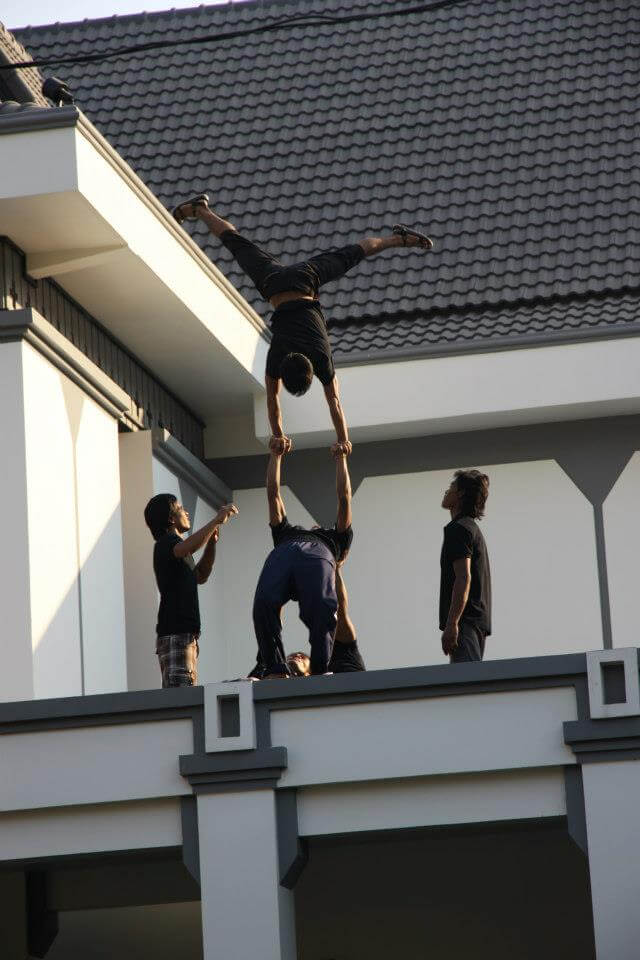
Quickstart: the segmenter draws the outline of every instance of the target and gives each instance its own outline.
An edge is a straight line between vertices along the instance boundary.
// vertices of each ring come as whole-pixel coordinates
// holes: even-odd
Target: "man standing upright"
[[[145,521],[155,540],[153,562],[160,598],[157,626],[156,650],[161,671],[163,687],[191,686],[197,684],[197,659],[199,650],[200,622],[198,587],[209,579],[214,563],[219,527],[239,512],[233,503],[223,506],[211,521],[184,540],[182,535],[190,529],[190,516],[173,494],[158,494],[149,501],[144,512]],[[192,554],[205,547],[198,564],[194,562]]]
[[[442,507],[450,511],[452,521],[444,527],[444,540],[441,555],[441,571],[439,625],[442,632],[442,649],[452,663],[483,660],[486,638],[491,632],[491,583],[489,561],[485,540],[476,521],[483,516],[489,489],[489,477],[477,470],[458,470],[442,500]]]
[[[267,491],[270,525],[274,547],[266,560],[258,582],[254,601],[253,616],[260,657],[265,677],[291,676],[282,644],[281,609],[290,600],[298,600],[302,620],[309,630],[311,673],[316,675],[328,673],[334,638],[338,602],[336,592],[336,563],[345,557],[351,545],[353,535],[351,527],[351,487],[346,454],[342,446],[338,443],[331,448],[336,464],[337,514],[335,526],[330,528],[314,527],[309,529],[289,524],[281,494],[280,473],[282,457],[277,444],[272,444],[267,473]]]

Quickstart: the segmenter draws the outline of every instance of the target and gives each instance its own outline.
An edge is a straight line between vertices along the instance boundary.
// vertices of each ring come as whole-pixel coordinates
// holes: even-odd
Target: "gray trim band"
[[[299,837],[297,805],[297,789],[288,789],[276,791],[276,809],[277,831],[280,884],[287,889],[293,889],[308,861],[308,848],[305,840]]]
[[[285,747],[274,747],[264,750],[242,751],[231,751],[227,753],[182,755],[179,759],[180,774],[188,780],[195,793],[204,792],[208,793],[234,789],[240,790],[275,787],[283,770],[287,765],[287,752]]]
[[[259,750],[253,751],[232,751],[218,755],[205,755],[203,730],[194,730],[194,757],[205,757],[209,765],[197,771],[195,760],[185,768],[192,772],[215,772],[242,757],[244,769],[252,768],[246,761],[253,756],[253,769],[261,765],[259,758],[267,759],[268,712],[273,707],[280,709],[326,704],[368,702],[375,699],[394,700],[410,697],[458,695],[507,689],[528,689],[571,685],[576,689],[578,716],[589,717],[586,672],[586,654],[580,653],[461,664],[402,668],[304,679],[304,684],[288,680],[265,680],[252,686],[257,722]],[[173,719],[177,717],[191,717],[201,728],[203,719],[204,688],[197,686],[0,703],[0,733],[117,723],[141,722],[151,719]]]
[[[570,746],[580,763],[609,762],[640,759],[640,717],[628,717],[595,720],[585,719],[564,722],[563,726],[565,743]]]
[[[280,707],[283,701],[302,705],[301,701],[347,697],[346,702],[353,702],[374,693],[389,693],[394,697],[401,691],[409,691],[414,695],[419,689],[436,688],[440,694],[474,692],[468,688],[480,684],[494,684],[503,682],[538,681],[541,687],[549,680],[573,683],[577,677],[586,678],[586,654],[578,653],[459,664],[401,668],[335,675],[331,677],[309,677],[302,685],[288,680],[266,680],[254,685],[254,702],[269,701]]]
[[[44,107],[18,111],[0,116],[0,136],[6,134],[72,127],[76,126],[80,116],[80,111],[74,106],[68,105],[60,108]]]
[[[196,457],[167,430],[162,428],[153,428],[151,432],[153,455],[171,470],[186,480],[204,500],[217,509],[223,504],[232,502],[233,497],[232,492],[227,485]]]
[[[184,687],[177,688],[130,692],[86,695],[77,697],[10,702],[0,704],[0,734],[72,727],[81,727],[117,723],[143,722],[150,720],[169,720],[179,718],[191,718],[194,722],[194,750],[200,752],[199,739],[204,750],[203,709],[203,687]],[[197,733],[196,726],[202,726],[202,732]]]
[[[606,552],[606,541],[603,512],[603,507],[601,503],[595,503],[593,507],[596,551],[597,562],[603,643],[604,649],[612,649],[613,645],[611,619],[611,612]]]
[[[180,801],[181,808],[182,854],[183,863],[195,881],[200,885],[200,870],[199,837],[197,802],[195,796],[182,797]]]
[[[32,346],[112,416],[119,421],[131,406],[130,397],[112,380],[36,311],[32,308],[24,308],[19,310],[0,311],[0,342],[15,342],[24,340]]]
[[[565,789],[565,798],[567,813],[567,822],[569,835],[584,854],[588,857],[588,846],[582,770],[579,765],[565,767],[564,773]]]

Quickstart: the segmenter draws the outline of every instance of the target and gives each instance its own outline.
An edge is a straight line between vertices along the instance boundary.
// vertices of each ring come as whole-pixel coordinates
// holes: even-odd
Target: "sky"
[[[148,12],[178,8],[196,7],[202,5],[205,0],[0,0],[0,22],[10,29],[29,25],[33,26],[58,22],[66,22],[91,18],[107,17],[115,14],[121,15],[132,13]],[[227,2],[229,0],[207,0],[207,4]],[[232,2],[243,2],[243,0],[232,0]]]

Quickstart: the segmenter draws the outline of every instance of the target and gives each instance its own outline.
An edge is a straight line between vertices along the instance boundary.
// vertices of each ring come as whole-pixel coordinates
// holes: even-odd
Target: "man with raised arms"
[[[153,565],[160,597],[157,627],[156,649],[164,687],[191,686],[197,684],[197,660],[199,652],[200,621],[198,586],[208,582],[215,560],[219,528],[239,512],[234,504],[223,505],[212,520],[187,538],[182,537],[190,528],[190,515],[173,494],[163,493],[152,497],[144,510],[144,519],[154,538]],[[191,555],[204,548],[201,559],[196,563]]]
[[[337,512],[335,525],[331,528],[294,526],[289,522],[281,494],[281,472],[282,454],[276,444],[272,443],[267,472],[267,494],[270,526],[274,547],[266,560],[257,585],[254,602],[253,617],[260,658],[266,677],[287,677],[292,674],[282,645],[281,609],[289,600],[298,600],[301,620],[309,630],[311,673],[316,675],[328,673],[335,633],[338,602],[336,591],[336,565],[346,557],[352,542],[351,486],[346,453],[340,443],[331,447],[336,467]]]

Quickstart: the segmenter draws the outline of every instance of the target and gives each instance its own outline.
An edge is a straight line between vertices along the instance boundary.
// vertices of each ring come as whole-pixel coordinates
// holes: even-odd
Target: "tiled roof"
[[[41,92],[42,79],[37,68],[27,68],[20,70],[1,71],[0,76],[0,101],[10,99],[22,103],[29,102],[41,106],[49,106],[48,102]],[[15,36],[0,23],[0,64],[5,64],[21,62],[31,59],[30,55],[18,41]]]
[[[337,361],[358,362],[380,351],[400,356],[452,353],[470,350],[495,349],[515,343],[528,346],[549,342],[565,342],[575,339],[591,339],[601,336],[640,334],[640,286],[634,291],[608,297],[580,297],[570,301],[558,300],[504,305],[495,309],[441,314],[428,314],[363,321],[347,321],[331,327],[330,334]]]
[[[34,55],[73,53],[154,40],[196,37],[255,25],[263,19],[314,12],[342,14],[393,7],[398,17],[348,25],[298,26],[290,31],[136,55],[95,64],[51,69],[70,83],[78,104],[165,204],[207,188],[218,211],[285,260],[295,260],[401,221],[422,226],[437,240],[433,254],[391,250],[361,265],[322,293],[338,352],[387,350],[398,343],[472,342],[490,330],[514,337],[563,324],[571,330],[611,322],[611,311],[566,311],[565,300],[617,293],[636,286],[640,275],[640,221],[638,44],[640,40],[640,9],[636,0],[466,0],[421,14],[402,14],[412,0],[255,0],[248,2],[24,29],[16,34]],[[212,258],[259,310],[265,308],[224,249],[199,224],[189,228]],[[529,304],[559,301],[545,312]]]

